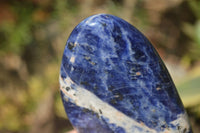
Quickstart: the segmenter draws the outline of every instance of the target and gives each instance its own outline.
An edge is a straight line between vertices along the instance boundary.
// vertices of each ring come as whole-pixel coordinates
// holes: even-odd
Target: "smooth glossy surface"
[[[167,70],[159,56],[151,44],[141,32],[125,21],[115,16],[103,14],[91,16],[80,23],[72,32],[66,44],[62,60],[60,78],[60,86],[63,103],[69,119],[75,128],[81,133],[165,133],[192,133],[185,110],[179,97],[173,82],[170,77]]]

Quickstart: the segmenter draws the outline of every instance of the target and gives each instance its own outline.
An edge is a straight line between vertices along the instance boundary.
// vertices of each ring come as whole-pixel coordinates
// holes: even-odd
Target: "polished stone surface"
[[[69,119],[75,128],[81,133],[165,133],[192,133],[187,116],[174,84],[166,68],[158,54],[152,45],[142,33],[134,27],[125,21],[115,16],[104,14],[98,14],[90,17],[82,21],[71,33],[66,44],[62,60],[60,75],[60,88],[64,106]]]

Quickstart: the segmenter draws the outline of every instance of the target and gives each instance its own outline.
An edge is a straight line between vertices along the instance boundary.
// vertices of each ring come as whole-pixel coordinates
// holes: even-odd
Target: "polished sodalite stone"
[[[60,88],[64,106],[69,119],[74,127],[81,133],[192,133],[187,116],[174,84],[166,68],[158,54],[146,37],[138,30],[127,22],[115,16],[104,14],[98,14],[90,17],[82,21],[72,32],[66,44],[62,60],[60,75]]]

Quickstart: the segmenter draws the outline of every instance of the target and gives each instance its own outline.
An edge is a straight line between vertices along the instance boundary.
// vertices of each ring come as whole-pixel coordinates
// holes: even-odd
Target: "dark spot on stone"
[[[88,46],[85,46],[85,48],[88,52],[92,53],[94,51],[92,47]]]
[[[74,90],[74,87],[71,86],[71,89]]]
[[[114,86],[110,85],[108,88],[109,91],[112,91],[114,88]]]
[[[91,115],[95,115],[99,118],[98,114],[96,113],[92,110],[90,112],[93,114]]]
[[[161,90],[161,85],[156,84],[158,85],[156,85],[156,90],[159,91]]]
[[[177,128],[180,132],[181,129],[181,126],[177,126]]]
[[[80,84],[83,85],[87,85],[85,86],[89,85],[89,83],[84,81],[81,81]]]
[[[100,108],[99,111],[101,115],[102,113],[101,109]]]
[[[99,89],[97,85],[95,85],[94,88],[95,90]]]
[[[91,110],[85,108],[84,107],[82,111],[85,113],[90,113],[98,118],[100,118],[98,114]]]
[[[138,49],[134,51],[136,51],[135,55],[134,53],[134,57],[136,60],[140,60],[141,61],[146,62],[147,58],[145,54],[142,50]]]
[[[109,102],[112,104],[116,104],[117,103],[116,99],[113,99]]]
[[[95,115],[98,117],[96,118],[100,118],[99,114],[95,113]]]
[[[165,125],[161,125],[161,130],[164,130],[165,129]]]
[[[121,102],[123,99],[123,95],[122,94],[118,94],[118,98]]]
[[[156,121],[152,121],[153,126],[157,127],[155,126],[157,126],[157,122]]]
[[[117,92],[117,93],[114,94],[116,98],[116,100],[118,100],[122,101],[123,99],[123,95],[122,94]]]
[[[72,88],[69,87],[66,87],[65,90],[68,91]]]
[[[90,110],[85,108],[83,110],[84,113],[90,112]]]
[[[135,111],[137,111],[139,108],[139,106],[134,106],[133,109]]]
[[[103,27],[106,27],[107,26],[106,23],[101,23]]]
[[[185,128],[183,131],[183,133],[186,133],[187,129]]]
[[[68,45],[67,44],[68,49],[72,50],[75,46],[75,44],[71,42],[69,42]]]

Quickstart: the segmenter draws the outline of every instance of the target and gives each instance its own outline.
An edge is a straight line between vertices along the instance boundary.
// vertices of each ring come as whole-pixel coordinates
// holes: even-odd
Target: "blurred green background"
[[[99,13],[107,13],[115,15],[126,20],[135,26],[145,34],[154,45],[167,66],[174,81],[184,104],[188,112],[194,132],[197,133],[200,131],[200,0],[108,0],[1,0],[0,3],[0,133],[62,133],[66,132],[72,128],[65,114],[62,104],[59,92],[59,84],[58,80],[62,54],[64,49],[65,43],[72,29],[83,19],[91,15]]]

